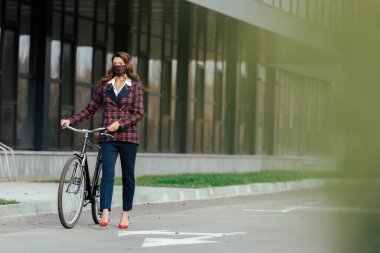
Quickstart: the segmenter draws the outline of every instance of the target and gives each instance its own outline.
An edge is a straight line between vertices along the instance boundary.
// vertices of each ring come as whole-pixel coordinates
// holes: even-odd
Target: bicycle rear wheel
[[[82,165],[82,160],[76,156],[72,156],[66,163],[63,169],[60,180],[59,184],[58,199],[58,212],[61,223],[65,228],[73,228],[77,223],[79,219],[83,207],[85,184],[85,174]]]
[[[100,203],[100,185],[99,180],[100,182],[101,169],[102,167],[100,162],[98,169],[95,171],[93,179],[93,197],[91,205],[92,212],[92,216],[93,220],[96,224],[99,224],[100,218],[101,220]]]

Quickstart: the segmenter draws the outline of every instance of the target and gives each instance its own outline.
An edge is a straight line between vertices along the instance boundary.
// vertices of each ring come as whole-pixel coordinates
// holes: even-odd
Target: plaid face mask
[[[112,68],[113,73],[117,76],[119,77],[124,75],[125,74],[127,70],[126,65],[113,65]]]

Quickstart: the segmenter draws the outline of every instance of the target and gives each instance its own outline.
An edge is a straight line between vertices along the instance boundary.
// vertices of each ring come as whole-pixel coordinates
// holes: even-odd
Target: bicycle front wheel
[[[65,228],[72,228],[76,225],[78,221],[83,207],[85,184],[85,175],[81,159],[76,156],[72,156],[66,163],[63,169],[60,180],[59,184],[58,197],[58,212],[61,223]]]

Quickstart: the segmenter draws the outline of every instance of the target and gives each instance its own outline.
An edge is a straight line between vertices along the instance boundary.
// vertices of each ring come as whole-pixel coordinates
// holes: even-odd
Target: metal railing
[[[14,156],[14,152],[12,148],[8,146],[1,142],[0,143],[0,178],[12,178],[12,172],[17,170],[16,169],[16,165]]]

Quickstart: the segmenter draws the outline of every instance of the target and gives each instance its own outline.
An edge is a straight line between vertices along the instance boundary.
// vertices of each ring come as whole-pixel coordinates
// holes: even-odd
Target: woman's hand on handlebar
[[[110,132],[114,132],[118,130],[120,126],[120,123],[117,121],[113,122],[110,126],[107,127],[107,131]]]
[[[61,119],[61,125],[62,129],[66,128],[66,125],[70,125],[70,120],[66,119]]]

